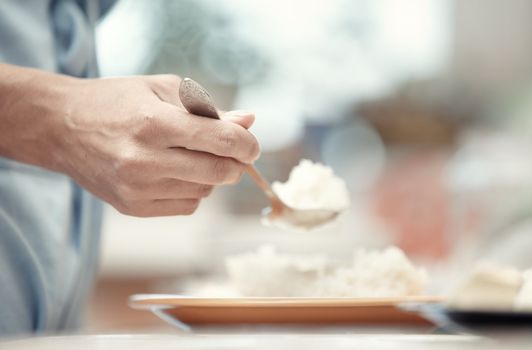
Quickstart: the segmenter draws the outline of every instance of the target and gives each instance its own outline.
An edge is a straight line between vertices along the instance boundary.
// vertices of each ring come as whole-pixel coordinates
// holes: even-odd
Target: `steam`
[[[228,0],[221,3],[213,0],[203,0],[209,6],[223,6],[233,24],[218,31],[217,35],[228,37],[223,43],[230,46],[246,43],[246,48],[255,50],[254,57],[260,57],[259,64],[242,64],[233,81],[223,82],[239,85],[234,108],[255,110],[258,116],[254,129],[262,141],[264,149],[269,150],[282,148],[295,141],[302,133],[304,121],[310,119],[320,123],[331,123],[348,116],[358,101],[386,94],[404,79],[429,75],[440,68],[445,61],[446,37],[445,1],[431,1],[419,0],[406,3],[401,1],[303,0],[284,1],[280,0]],[[223,66],[210,66],[211,74],[216,75],[215,71],[223,71]],[[247,77],[238,81],[236,77]],[[212,51],[207,47],[205,54]]]
[[[258,114],[253,129],[261,141],[264,150],[282,149],[301,137],[306,119],[321,123],[333,123],[346,117],[358,101],[386,94],[406,79],[432,75],[444,66],[448,55],[449,7],[448,0],[297,0],[190,0],[153,2],[148,0],[122,0],[98,30],[100,57],[104,75],[128,74],[149,71],[167,71],[190,75],[202,74],[215,83],[238,87],[233,108],[253,110]]]

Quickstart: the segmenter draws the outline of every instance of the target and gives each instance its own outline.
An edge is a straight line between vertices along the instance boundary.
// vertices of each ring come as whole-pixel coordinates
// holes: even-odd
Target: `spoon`
[[[321,209],[295,209],[284,203],[272,189],[270,184],[259,172],[253,165],[246,165],[246,171],[255,183],[264,193],[270,201],[270,207],[263,210],[263,221],[268,224],[274,224],[281,227],[304,230],[308,230],[322,225],[335,219],[340,214],[336,211]],[[180,84],[179,91],[179,96],[183,105],[188,112],[197,116],[206,117],[214,119],[220,119],[219,114],[208,92],[200,84],[189,78],[184,78]]]

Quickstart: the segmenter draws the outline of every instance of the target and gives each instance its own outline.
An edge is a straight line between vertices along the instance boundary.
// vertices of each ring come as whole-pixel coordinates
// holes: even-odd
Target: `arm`
[[[140,216],[151,216],[189,214],[195,211],[200,199],[208,195],[214,185],[236,183],[244,171],[245,164],[251,163],[259,156],[259,147],[255,137],[245,129],[253,122],[253,114],[234,118],[233,122],[196,117],[187,113],[181,106],[177,92],[180,80],[177,76],[167,75],[101,79],[79,79],[32,69],[0,64],[0,155],[67,174],[81,185],[125,214]]]

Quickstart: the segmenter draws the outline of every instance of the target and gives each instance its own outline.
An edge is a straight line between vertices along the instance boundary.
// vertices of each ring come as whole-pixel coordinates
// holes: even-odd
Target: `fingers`
[[[203,152],[189,150],[182,148],[169,148],[152,150],[148,152],[140,148],[116,158],[113,163],[113,178],[115,178],[116,191],[123,193],[120,197],[130,197],[130,192],[137,191],[139,187],[143,190],[143,186],[152,183],[157,184],[162,179],[174,179],[197,184],[216,185],[237,183],[245,170],[246,165],[232,158],[222,157]]]
[[[214,186],[187,182],[173,179],[164,179],[157,183],[151,184],[127,185],[117,186],[116,191],[118,195],[109,202],[118,210],[122,213],[128,215],[144,217],[176,215],[190,215],[195,211],[199,204],[200,200],[210,195]]]
[[[260,147],[255,137],[241,125],[224,120],[218,120],[196,116],[186,113],[180,109],[166,104],[160,111],[161,120],[161,126],[158,131],[160,139],[164,142],[167,147],[180,147],[209,153],[223,157],[233,158],[243,163],[252,163],[259,157],[260,151]],[[249,115],[237,118],[245,125],[251,125],[253,121],[253,117]]]
[[[209,196],[213,190],[213,186],[209,185],[190,182],[170,178],[166,178],[156,183],[141,184],[134,186],[134,190],[130,191],[131,199],[136,200],[163,199],[201,199]]]
[[[180,215],[191,215],[196,211],[200,203],[200,199],[159,199],[161,200],[140,201],[129,203],[127,206],[115,208],[126,215],[141,217],[169,216]]]
[[[189,215],[195,212],[201,200],[206,197],[212,192],[213,186],[199,184],[186,182],[173,179],[165,179],[156,184],[131,186],[126,191],[123,187],[119,192],[119,197],[116,201],[111,203],[118,210],[124,214],[133,216],[146,217],[176,215]]]
[[[251,163],[257,159],[261,150],[256,139],[247,129],[253,124],[255,117],[253,113],[242,111],[233,111],[225,113],[220,121],[191,115],[185,111],[180,101],[178,94],[181,78],[175,75],[168,74],[166,75],[154,75],[145,77],[150,87],[160,100],[168,103],[158,105],[157,111],[149,112],[158,119],[162,118],[164,123],[151,122],[147,126],[149,137],[156,137],[164,142],[165,147],[182,147],[214,154],[219,156],[233,158],[245,163]],[[140,134],[146,134],[144,128]]]
[[[199,151],[194,151],[181,148],[172,148],[166,150],[159,155],[159,163],[161,167],[158,171],[166,177],[184,181],[212,185],[233,184],[239,182],[241,177],[245,170],[246,165],[231,158],[216,156],[212,154]]]

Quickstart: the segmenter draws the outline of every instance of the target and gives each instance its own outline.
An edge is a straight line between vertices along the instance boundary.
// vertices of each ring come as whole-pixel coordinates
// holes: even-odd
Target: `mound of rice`
[[[414,295],[422,294],[426,287],[427,277],[425,270],[415,267],[399,248],[392,247],[379,251],[372,251],[360,250],[355,253],[351,264],[341,265],[319,255],[290,255],[277,253],[272,246],[259,248],[257,252],[247,253],[230,257],[225,261],[229,278],[229,285],[241,296],[276,297],[390,297]]]

